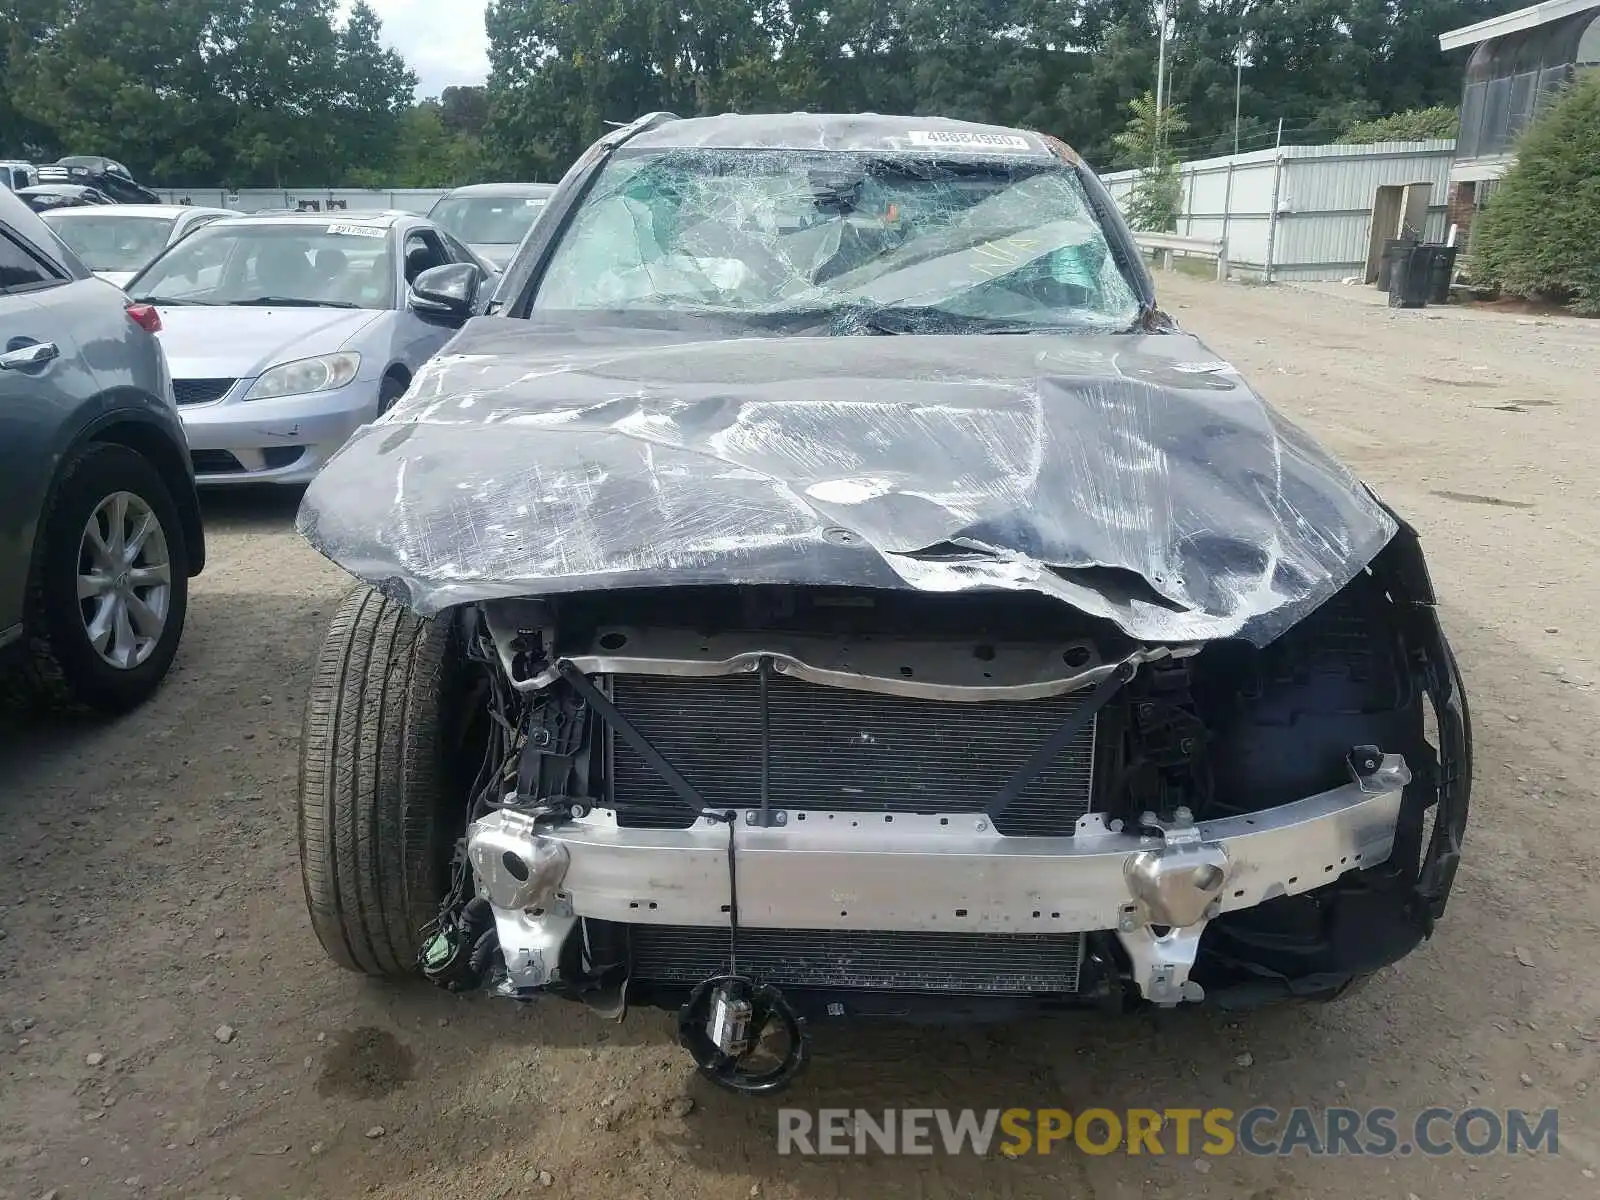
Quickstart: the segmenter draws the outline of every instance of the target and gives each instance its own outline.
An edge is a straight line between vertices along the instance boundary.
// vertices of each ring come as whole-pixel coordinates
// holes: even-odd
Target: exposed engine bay
[[[1032,594],[918,594],[824,587],[651,589],[484,602],[457,610],[485,745],[453,867],[454,885],[421,957],[424,973],[449,988],[489,987],[508,997],[566,996],[615,1018],[636,1003],[678,1009],[683,1041],[712,1079],[744,1092],[782,1086],[805,1059],[805,1021],[822,1017],[987,1018],[1048,1009],[1332,998],[1427,937],[1448,896],[1465,823],[1470,755],[1465,707],[1413,535],[1405,527],[1371,567],[1277,641],[1158,645],[1133,641],[1110,623]],[[774,1031],[783,1048],[753,1066]]]

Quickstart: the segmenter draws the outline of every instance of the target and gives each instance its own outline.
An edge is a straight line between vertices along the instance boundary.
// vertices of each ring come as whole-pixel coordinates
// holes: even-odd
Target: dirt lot
[[[295,746],[310,657],[345,580],[292,534],[293,496],[224,496],[209,503],[213,565],[198,583],[178,669],[154,704],[114,726],[0,729],[0,1197],[557,1197],[742,1198],[1206,1195],[1262,1199],[1594,1196],[1600,1161],[1600,1011],[1595,754],[1600,648],[1590,623],[1600,588],[1600,483],[1592,459],[1600,440],[1600,326],[1490,314],[1392,313],[1341,295],[1215,285],[1166,275],[1167,301],[1182,318],[1355,466],[1422,530],[1474,706],[1480,772],[1468,855],[1447,920],[1433,942],[1342,1005],[1231,1017],[1186,1013],[1120,1022],[1081,1018],[998,1029],[822,1029],[814,1067],[787,1100],[796,1106],[1391,1106],[1560,1106],[1560,1155],[1354,1161],[1092,1157],[791,1159],[776,1156],[774,1104],[737,1101],[699,1084],[656,1013],[610,1027],[570,1006],[517,1008],[413,986],[378,986],[338,972],[322,959],[304,919],[293,846]]]

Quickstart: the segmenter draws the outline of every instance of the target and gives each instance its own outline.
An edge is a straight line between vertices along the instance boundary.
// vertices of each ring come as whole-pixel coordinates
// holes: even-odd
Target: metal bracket
[[[1163,836],[1168,847],[1175,847],[1199,843],[1202,839],[1200,831],[1194,822],[1192,811],[1188,807],[1180,806],[1175,810],[1173,820],[1167,821],[1160,819],[1156,813],[1148,811],[1142,814],[1140,823],[1142,827],[1158,830]]]
[[[620,737],[656,771],[696,817],[705,813],[708,807],[700,794],[684,777],[626,718],[607,696],[603,694],[576,664],[563,658],[556,665],[558,672]]]
[[[556,976],[563,944],[577,922],[571,915],[534,917],[519,911],[496,910],[495,919],[500,948],[505,962],[506,976],[499,989],[501,995],[519,997],[545,989]]]
[[[1152,813],[1143,814],[1142,824],[1161,830],[1164,846],[1140,851],[1129,858],[1124,867],[1124,876],[1144,925],[1186,928],[1199,925],[1215,913],[1231,866],[1226,848],[1204,839],[1188,808],[1179,807],[1173,822],[1162,822]]]
[[[1229,869],[1229,856],[1223,846],[1205,840],[1188,807],[1179,807],[1170,823],[1147,811],[1141,818],[1142,826],[1160,831],[1165,845],[1130,856],[1123,873],[1134,900],[1120,908],[1117,934],[1132,963],[1135,982],[1146,999],[1163,1008],[1204,999],[1204,989],[1189,979],[1206,923],[1216,914]]]
[[[1403,756],[1396,754],[1385,754],[1378,746],[1355,746],[1346,759],[1353,779],[1365,793],[1378,794],[1399,790],[1410,782],[1411,776]]]
[[[541,697],[529,714],[526,739],[518,760],[516,791],[519,802],[546,801],[566,793],[574,761],[582,747],[587,726],[588,706],[580,694],[559,690]]]
[[[998,820],[1034,779],[1051,764],[1071,740],[1085,728],[1118,690],[1135,675],[1137,668],[1131,659],[1117,664],[1109,674],[1089,692],[1083,703],[1038,747],[985,807],[985,815],[992,821]]]
[[[1133,978],[1145,999],[1161,1007],[1172,1007],[1184,1002],[1198,1003],[1204,999],[1204,989],[1188,977],[1195,963],[1204,922],[1187,928],[1171,928],[1158,937],[1148,926],[1137,926],[1133,929],[1119,928],[1117,935],[1131,961]]]
[[[1076,844],[1087,846],[1095,842],[1110,839],[1118,839],[1124,834],[1124,821],[1120,818],[1113,818],[1108,821],[1105,813],[1091,812],[1080,817],[1075,823],[1073,837]]]
[[[773,670],[773,659],[764,654],[758,661],[758,670],[760,701],[760,773],[759,788],[760,806],[758,810],[746,813],[746,824],[765,828],[786,824],[786,815],[783,811],[774,812],[771,807],[770,792],[771,747],[770,724],[770,682]]]

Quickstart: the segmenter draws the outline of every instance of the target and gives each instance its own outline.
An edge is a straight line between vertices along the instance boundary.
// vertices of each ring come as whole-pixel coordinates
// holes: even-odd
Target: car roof
[[[102,155],[68,155],[57,159],[55,163],[45,165],[68,167],[80,167],[102,172],[120,174],[131,178],[131,172],[121,162]]]
[[[0,223],[34,250],[63,265],[71,275],[79,279],[91,277],[89,269],[26,202],[5,188],[0,188]]]
[[[553,193],[556,185],[544,183],[520,182],[494,182],[459,186],[449,190],[441,199],[478,196],[487,197],[505,196],[518,197],[547,197]]]
[[[231,217],[237,215],[234,211],[225,209],[190,205],[154,204],[121,204],[110,207],[113,213],[134,216],[176,218],[189,213],[221,214]],[[90,208],[56,209],[53,214],[66,219],[74,219],[86,215],[103,216],[107,214]]]
[[[19,194],[23,193],[40,194],[80,194],[92,192],[99,194],[99,190],[90,185],[54,182],[49,182],[29,186],[23,189],[18,189]]]
[[[986,158],[1056,158],[1055,152],[1045,138],[1034,131],[930,116],[904,116],[869,113],[847,114],[797,112],[785,114],[733,114],[662,121],[631,136],[625,144],[629,149],[762,149],[889,152],[893,153],[974,155]]]
[[[335,210],[319,212],[308,211],[268,210],[257,213],[236,213],[233,220],[242,223],[274,224],[297,223],[335,223],[390,228],[406,220],[423,220],[416,214],[397,210],[375,211],[355,211]]]

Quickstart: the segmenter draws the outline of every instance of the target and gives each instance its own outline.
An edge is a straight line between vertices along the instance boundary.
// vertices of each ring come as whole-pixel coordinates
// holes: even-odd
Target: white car
[[[60,208],[41,214],[47,225],[97,276],[122,288],[134,275],[168,247],[211,222],[238,215],[230,210],[180,205],[119,204]]]
[[[23,188],[35,185],[39,182],[37,168],[30,162],[14,160],[2,160],[0,164],[0,187],[13,191],[18,191]]]
[[[459,241],[414,213],[338,213],[239,216],[208,226],[166,250],[126,286],[131,296],[160,310],[163,341],[199,484],[306,483],[357,428],[375,419],[405,392],[414,374],[452,335],[496,278],[492,269]],[[408,306],[409,285],[422,271],[460,263],[468,294],[462,312]]]

